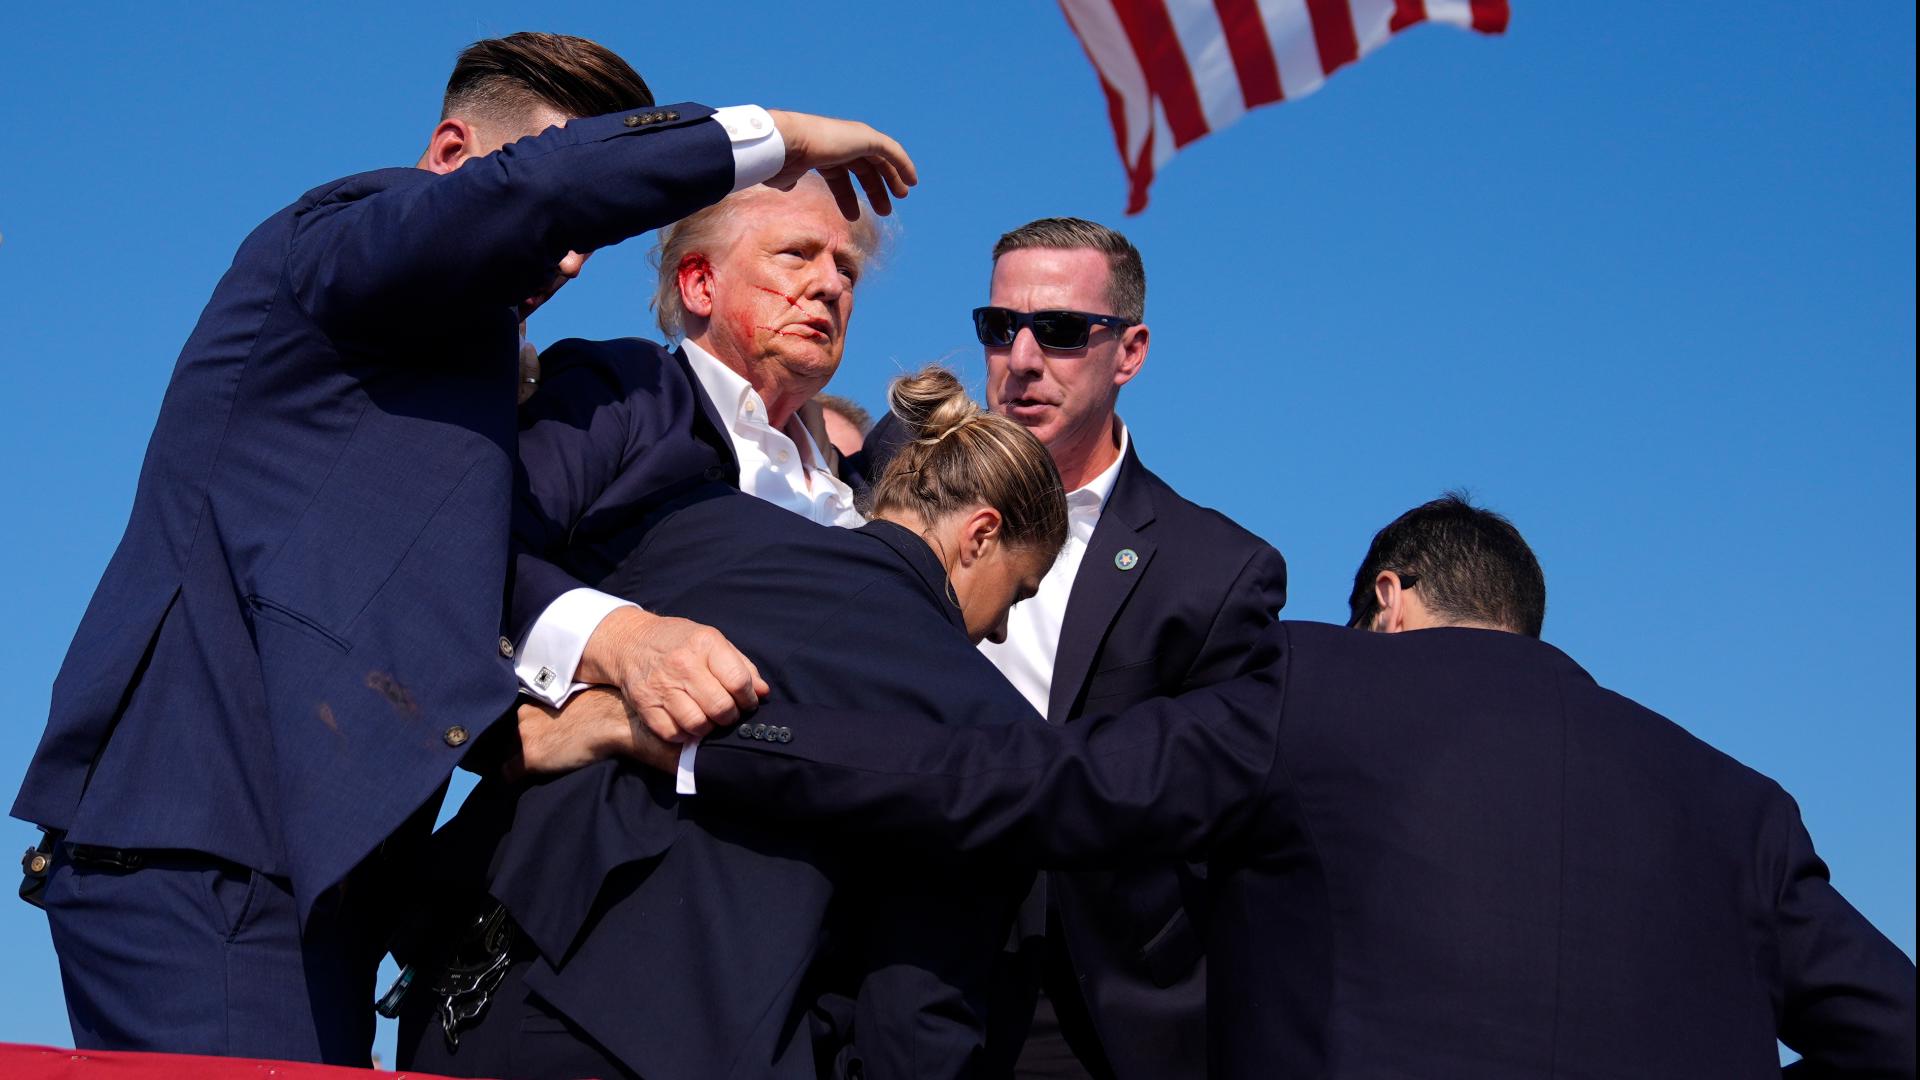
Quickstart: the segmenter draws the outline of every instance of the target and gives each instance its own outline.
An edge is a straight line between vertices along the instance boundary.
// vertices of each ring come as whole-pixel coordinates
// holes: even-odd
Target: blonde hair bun
[[[958,377],[952,371],[936,366],[928,366],[916,374],[896,379],[889,388],[890,409],[908,428],[916,440],[938,440],[985,412],[968,394]]]
[[[900,447],[873,489],[873,513],[882,519],[903,516],[929,523],[974,506],[990,505],[1002,514],[1004,538],[1011,544],[1057,553],[1067,534],[1065,497],[1058,471],[1046,449],[1032,433],[1012,419],[988,411],[970,397],[954,372],[931,364],[914,375],[897,378],[888,390],[892,412],[905,424],[913,438]]]

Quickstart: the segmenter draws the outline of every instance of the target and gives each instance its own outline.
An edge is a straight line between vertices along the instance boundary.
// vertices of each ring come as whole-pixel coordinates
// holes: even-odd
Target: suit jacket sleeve
[[[1237,576],[1207,632],[1207,636],[1187,678],[1185,690],[1212,685],[1242,672],[1258,651],[1254,648],[1263,633],[1272,625],[1286,602],[1287,574],[1285,560],[1277,550],[1262,541]]]
[[[1242,832],[1257,808],[1275,755],[1285,685],[1285,626],[1276,623],[1260,639],[1258,660],[1240,677],[1175,698],[1150,700],[1114,716],[1094,718],[1066,726],[1018,724],[992,728],[952,728],[904,715],[853,714],[794,706],[767,706],[744,728],[785,730],[790,741],[719,736],[702,745],[696,768],[699,796],[758,805],[782,820],[884,839],[893,852],[980,853],[1034,865],[1082,867],[1133,865],[1208,851]]]
[[[683,104],[643,114],[677,113],[679,120],[628,125],[626,113],[576,120],[467,163],[451,173],[395,185],[359,199],[326,200],[302,214],[291,242],[287,269],[301,306],[328,334],[369,345],[457,333],[460,314],[514,305],[552,280],[556,265],[570,251],[591,251],[666,224],[725,197],[733,183],[733,160],[729,138],[705,106]]]
[[[1832,886],[1825,863],[1817,855],[1794,800],[1782,793],[1779,799],[1785,842],[1784,868],[1777,909],[1780,976],[1776,992],[1780,1040],[1803,1057],[1786,1071],[1789,1076],[1913,1077],[1916,1057],[1916,967]]]

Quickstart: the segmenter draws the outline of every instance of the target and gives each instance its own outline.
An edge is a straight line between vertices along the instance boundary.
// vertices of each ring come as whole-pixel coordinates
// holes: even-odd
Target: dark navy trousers
[[[57,855],[44,898],[59,961],[75,1045],[82,1049],[153,1051],[265,1058],[360,1066],[369,1065],[374,1027],[374,983],[386,936],[356,911],[369,906],[351,888],[331,890],[320,899],[304,935],[300,930],[293,896],[286,881],[195,853],[170,853],[131,871],[78,864]]]

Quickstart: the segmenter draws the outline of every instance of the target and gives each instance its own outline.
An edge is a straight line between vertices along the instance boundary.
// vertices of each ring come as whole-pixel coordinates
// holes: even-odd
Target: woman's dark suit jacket
[[[675,800],[672,780],[609,761],[518,792],[491,782],[480,787],[441,839],[478,868],[540,954],[525,974],[526,985],[622,1063],[647,1078],[814,1076],[816,1051],[843,1071],[855,1055],[867,1077],[966,1075],[983,1040],[983,983],[1027,879],[1013,872],[891,869],[857,849],[779,829],[758,815],[720,812]],[[956,725],[1044,722],[971,643],[940,562],[922,538],[890,522],[833,530],[716,483],[647,520],[633,549],[598,587],[654,610],[714,626],[755,662],[776,700],[870,711],[905,711]],[[834,989],[846,993],[835,1030],[817,1040],[809,1009]]]

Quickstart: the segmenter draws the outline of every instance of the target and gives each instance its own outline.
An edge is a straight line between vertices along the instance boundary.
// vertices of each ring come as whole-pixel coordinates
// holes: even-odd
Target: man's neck
[[[1120,452],[1119,425],[1115,416],[1109,412],[1103,427],[1094,429],[1099,433],[1085,447],[1067,447],[1064,453],[1054,453],[1054,459],[1061,476],[1064,489],[1069,493],[1086,486],[1114,463]]]
[[[767,365],[759,372],[747,371],[714,350],[706,336],[702,335],[687,338],[687,343],[696,346],[748,383],[760,398],[766,410],[766,422],[777,430],[783,430],[801,406],[818,392],[819,386],[790,384],[776,378],[781,369],[774,365]]]

